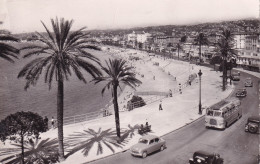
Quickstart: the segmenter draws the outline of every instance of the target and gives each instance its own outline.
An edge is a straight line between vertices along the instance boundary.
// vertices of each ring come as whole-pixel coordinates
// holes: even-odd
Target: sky
[[[189,24],[239,19],[248,18],[259,18],[259,6],[260,0],[0,0],[0,22],[4,22],[0,26],[1,29],[7,29],[13,33],[32,32],[37,31],[42,32],[44,29],[40,21],[42,21],[49,27],[51,18],[57,18],[74,19],[73,29],[78,29],[85,26],[89,29],[103,29],[124,28],[157,25],[170,25]]]

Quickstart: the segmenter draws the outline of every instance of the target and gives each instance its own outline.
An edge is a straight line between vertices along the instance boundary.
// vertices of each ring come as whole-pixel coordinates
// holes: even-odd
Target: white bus
[[[205,124],[206,128],[213,127],[213,128],[224,129],[228,127],[230,125],[235,121],[242,117],[242,110],[240,107],[241,102],[240,101],[239,99],[226,99],[206,109]]]

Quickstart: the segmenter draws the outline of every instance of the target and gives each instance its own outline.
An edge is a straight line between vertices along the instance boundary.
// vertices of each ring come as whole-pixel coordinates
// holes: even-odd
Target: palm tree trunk
[[[178,61],[179,59],[179,47],[178,49]]]
[[[22,164],[25,164],[24,157],[24,137],[22,133],[21,134],[21,149],[22,153],[21,156]]]
[[[199,65],[201,62],[201,43],[199,46]]]
[[[223,62],[223,85],[222,88],[224,92],[226,88],[226,80],[227,76],[226,63],[226,59],[224,59]]]
[[[114,107],[115,119],[116,127],[117,137],[121,138],[119,137],[121,137],[120,134],[120,124],[119,113],[117,95],[117,85],[114,85],[113,88],[113,95],[114,101],[113,99]]]
[[[64,161],[65,157],[64,159],[64,153],[63,136],[63,110],[64,102],[63,104],[64,96],[64,88],[63,79],[62,81],[59,77],[58,81],[58,85],[57,102],[57,119],[58,135],[59,151],[59,159],[60,161]]]

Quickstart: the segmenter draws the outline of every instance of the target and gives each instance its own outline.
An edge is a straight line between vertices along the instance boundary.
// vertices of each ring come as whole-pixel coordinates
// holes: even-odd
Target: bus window
[[[214,116],[218,116],[217,117],[221,116],[221,112],[219,112],[215,111],[214,114]]]
[[[213,111],[209,110],[208,109],[207,115],[212,116],[213,116]]]

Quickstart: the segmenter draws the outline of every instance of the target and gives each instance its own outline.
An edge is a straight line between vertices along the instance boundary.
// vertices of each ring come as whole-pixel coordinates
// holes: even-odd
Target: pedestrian
[[[45,126],[48,131],[48,120],[47,116],[45,116],[44,121]]]
[[[181,95],[182,93],[182,87],[180,83],[179,84],[179,91]]]
[[[189,78],[189,85],[191,85],[191,80]]]
[[[172,97],[172,91],[173,90],[169,89],[169,97]]]
[[[53,116],[51,121],[52,127],[53,130],[54,128],[54,120]]]
[[[147,121],[145,125],[146,125],[147,128],[149,125]]]
[[[160,101],[159,107],[159,111],[162,110],[163,110],[162,105],[162,101]]]

